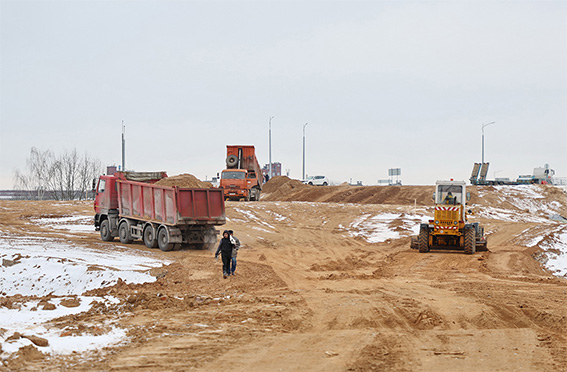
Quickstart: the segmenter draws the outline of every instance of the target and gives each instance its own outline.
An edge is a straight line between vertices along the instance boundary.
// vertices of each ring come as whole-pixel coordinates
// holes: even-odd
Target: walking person
[[[230,274],[234,276],[236,268],[237,262],[237,254],[240,246],[240,242],[238,238],[233,235],[234,234],[233,230],[228,230],[230,237],[233,244],[233,250],[232,250]]]
[[[229,232],[226,229],[223,233],[223,236],[215,253],[215,259],[218,258],[219,252],[221,255],[223,266],[223,276],[225,280],[230,274],[230,267],[232,255],[233,247],[234,246],[231,241]]]

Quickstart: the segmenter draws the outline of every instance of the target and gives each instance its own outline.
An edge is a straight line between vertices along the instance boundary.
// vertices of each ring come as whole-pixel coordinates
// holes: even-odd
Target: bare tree
[[[66,151],[59,155],[55,155],[52,151],[48,150],[42,151],[32,146],[27,163],[28,173],[23,173],[16,169],[15,176],[15,188],[21,190],[36,191],[35,197],[39,199],[45,198],[49,193],[49,197],[58,200],[65,200],[82,199],[86,198],[92,180],[102,173],[102,168],[100,160],[91,157],[86,153],[81,157],[75,148],[71,151]]]

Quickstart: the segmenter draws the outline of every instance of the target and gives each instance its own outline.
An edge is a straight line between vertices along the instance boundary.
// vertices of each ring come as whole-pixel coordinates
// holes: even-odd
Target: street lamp
[[[482,125],[482,164],[484,164],[484,130],[485,127],[490,125],[495,124],[495,121],[488,123]]]
[[[305,177],[305,127],[309,124],[307,123],[306,122],[303,126],[303,178],[302,178],[304,181]]]
[[[271,148],[271,122],[274,117],[275,116],[271,116],[269,119],[269,177],[271,180],[272,176],[272,165]]]

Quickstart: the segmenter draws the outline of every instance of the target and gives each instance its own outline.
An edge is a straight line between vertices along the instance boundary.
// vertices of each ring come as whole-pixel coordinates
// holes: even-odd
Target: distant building
[[[277,162],[273,162],[272,165],[272,176],[281,176],[281,170],[282,168],[281,163]],[[262,169],[263,174],[266,175],[269,173],[269,164],[266,164]]]

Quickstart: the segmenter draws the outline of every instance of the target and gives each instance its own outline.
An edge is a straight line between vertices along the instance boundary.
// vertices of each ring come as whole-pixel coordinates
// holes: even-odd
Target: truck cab
[[[118,193],[116,183],[118,179],[115,175],[101,175],[99,178],[94,189],[95,193],[95,200],[94,204],[95,216],[95,230],[98,231],[101,223],[104,218],[103,216],[107,216],[110,214],[114,214],[118,215]]]

